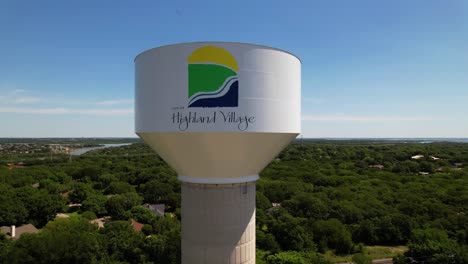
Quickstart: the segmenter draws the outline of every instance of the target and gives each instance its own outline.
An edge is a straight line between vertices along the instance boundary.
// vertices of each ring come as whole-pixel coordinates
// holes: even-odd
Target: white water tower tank
[[[265,46],[240,43],[218,42],[198,42],[169,45],[148,50],[135,57],[135,132],[149,145],[177,172],[182,183],[182,264],[255,263],[255,183],[261,170],[286,146],[300,133],[301,85],[301,63],[297,57],[285,51]]]

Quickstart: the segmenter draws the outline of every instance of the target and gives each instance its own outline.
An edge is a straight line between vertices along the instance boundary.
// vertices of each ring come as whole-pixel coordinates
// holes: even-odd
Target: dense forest
[[[427,144],[390,142],[317,141],[291,143],[261,174],[261,178],[257,183],[257,263],[280,264],[313,263],[334,263],[341,259],[361,263],[371,263],[371,248],[402,248],[390,255],[395,263],[468,263],[468,144],[442,142]],[[7,160],[0,159],[0,226],[31,224],[41,230],[36,234],[22,234],[19,239],[9,239],[6,234],[0,233],[0,263],[180,263],[180,185],[173,170],[143,143],[136,143],[128,146],[98,150],[72,159],[59,155],[51,159],[30,160],[24,167],[11,169],[6,166]],[[144,206],[146,204],[165,204],[165,215],[156,215]],[[103,229],[92,223],[93,218],[108,218]],[[134,222],[144,224],[136,231]],[[57,213],[64,213],[68,217],[57,217]]]

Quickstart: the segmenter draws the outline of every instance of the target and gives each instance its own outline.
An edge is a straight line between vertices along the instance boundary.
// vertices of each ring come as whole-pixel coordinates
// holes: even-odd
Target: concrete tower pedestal
[[[252,182],[237,184],[197,184],[182,182],[182,264],[255,264],[255,191],[256,183]]]

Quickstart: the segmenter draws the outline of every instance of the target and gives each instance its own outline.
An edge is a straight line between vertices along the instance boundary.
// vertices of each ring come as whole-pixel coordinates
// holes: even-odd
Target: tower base
[[[181,207],[182,221],[182,264],[255,264],[255,193],[256,182],[251,182],[236,184],[198,184],[182,182],[182,203]]]

